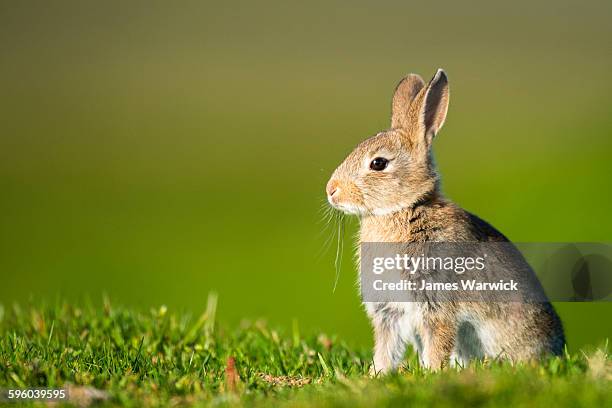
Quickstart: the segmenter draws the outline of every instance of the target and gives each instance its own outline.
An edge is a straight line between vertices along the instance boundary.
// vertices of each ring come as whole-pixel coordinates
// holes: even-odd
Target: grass
[[[419,367],[415,354],[409,353],[404,366],[397,374],[371,379],[367,375],[371,354],[369,350],[350,348],[339,339],[322,334],[302,335],[296,322],[289,331],[275,331],[262,322],[243,323],[239,328],[229,329],[215,322],[216,297],[210,296],[206,311],[200,317],[171,313],[164,307],[144,313],[113,306],[106,300],[103,308],[77,307],[63,302],[49,308],[37,306],[0,308],[0,388],[49,387],[68,386],[74,404],[85,405],[99,398],[102,405],[149,406],[185,405],[258,406],[303,406],[356,407],[409,405],[418,406],[612,406],[612,362],[604,348],[588,354],[581,353],[530,364],[514,365],[502,361],[476,362],[464,369],[449,369],[433,373]]]

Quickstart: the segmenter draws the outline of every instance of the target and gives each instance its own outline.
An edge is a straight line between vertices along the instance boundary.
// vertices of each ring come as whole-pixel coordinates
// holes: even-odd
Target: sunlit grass
[[[74,396],[90,396],[89,401],[95,400],[93,391],[102,390],[103,403],[117,405],[198,405],[223,404],[231,405],[346,406],[436,405],[441,406],[531,406],[535,405],[588,406],[608,406],[611,400],[612,362],[604,347],[595,352],[568,354],[563,358],[551,358],[540,363],[516,365],[501,361],[475,362],[464,369],[447,369],[436,374],[421,368],[415,355],[408,353],[405,363],[397,374],[372,379],[367,375],[372,353],[366,349],[352,349],[339,338],[321,333],[302,334],[296,321],[290,330],[274,330],[262,321],[246,322],[235,328],[228,328],[215,322],[217,296],[209,296],[207,307],[201,316],[173,313],[162,307],[143,314],[112,305],[107,300],[99,310],[92,306],[78,307],[63,302],[51,307],[15,306],[0,309],[0,388],[51,387],[68,386]]]

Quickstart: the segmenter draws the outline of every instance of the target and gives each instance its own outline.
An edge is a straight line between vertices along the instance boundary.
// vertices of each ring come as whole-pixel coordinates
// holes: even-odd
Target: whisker
[[[319,236],[326,234],[326,237],[321,248],[319,250],[316,256],[318,262],[327,252],[328,252],[335,237],[336,231],[335,225],[331,225],[336,223],[337,211],[332,207],[327,204],[324,210],[325,212],[323,216],[322,221],[324,225],[319,234]],[[331,226],[331,234],[329,229]]]
[[[335,293],[339,279],[342,263],[342,259],[344,243],[344,234],[345,222],[344,213],[340,213],[338,222],[338,226],[337,247],[335,260],[334,264],[336,273],[335,278],[333,289],[333,293]]]

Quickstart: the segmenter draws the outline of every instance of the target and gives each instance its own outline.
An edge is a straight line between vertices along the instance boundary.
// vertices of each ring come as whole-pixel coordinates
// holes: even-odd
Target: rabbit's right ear
[[[435,75],[429,83],[425,91],[421,117],[420,121],[424,131],[427,143],[430,144],[433,138],[438,132],[443,125],[445,121],[447,113],[449,101],[449,86],[446,74],[443,69],[438,69]]]
[[[407,128],[411,122],[409,117],[411,104],[419,93],[424,88],[425,83],[419,75],[415,74],[410,74],[401,80],[395,90],[392,101],[392,109],[391,128]]]

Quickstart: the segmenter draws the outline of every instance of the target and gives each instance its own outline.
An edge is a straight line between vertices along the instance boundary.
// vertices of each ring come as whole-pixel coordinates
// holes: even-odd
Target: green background
[[[230,324],[261,317],[287,328],[297,318],[301,329],[336,333],[351,344],[370,344],[370,329],[358,298],[351,243],[356,221],[346,231],[344,261],[337,290],[333,294],[335,243],[325,252],[323,243],[332,232],[321,219],[325,183],[333,170],[357,142],[389,126],[390,95],[401,77],[413,71],[428,79],[442,66],[448,73],[452,94],[447,122],[434,145],[447,196],[490,222],[515,241],[611,241],[611,138],[612,4],[608,1],[547,1],[503,2],[274,2],[0,2],[0,302],[7,307],[14,302],[67,300],[100,303],[104,292],[115,302],[144,309],[159,305],[201,313],[210,289],[219,293],[219,318]],[[559,304],[572,350],[612,336],[609,304]]]

